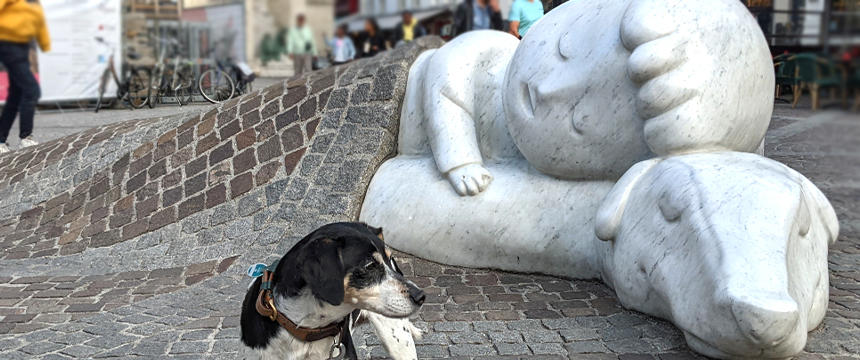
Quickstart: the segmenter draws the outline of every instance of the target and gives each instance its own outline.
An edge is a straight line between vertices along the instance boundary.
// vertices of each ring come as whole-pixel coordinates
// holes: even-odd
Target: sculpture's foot
[[[599,278],[598,256],[594,255],[595,236],[593,222],[596,209],[614,183],[607,181],[563,181],[538,173],[524,161],[485,164],[494,177],[493,183],[483,192],[473,197],[461,197],[439,173],[432,158],[399,156],[384,163],[373,178],[364,202],[360,219],[370,224],[385,228],[386,242],[398,249],[431,260],[452,265],[549,274],[577,278]]]

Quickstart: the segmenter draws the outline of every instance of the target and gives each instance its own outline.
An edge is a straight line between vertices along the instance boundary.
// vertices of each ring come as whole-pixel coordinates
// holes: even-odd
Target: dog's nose
[[[753,342],[764,347],[772,347],[778,345],[788,338],[795,330],[799,317],[798,304],[790,298],[766,298],[746,300],[734,300],[731,306],[734,317],[741,331]]]
[[[420,289],[416,287],[412,286],[410,286],[408,290],[409,295],[412,301],[418,305],[422,305],[426,298],[426,296],[424,292]]]

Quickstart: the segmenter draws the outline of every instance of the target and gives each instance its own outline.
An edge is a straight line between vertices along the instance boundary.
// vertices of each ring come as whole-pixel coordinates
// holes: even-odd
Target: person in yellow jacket
[[[37,81],[30,69],[29,55],[31,42],[35,39],[42,50],[46,52],[50,50],[50,39],[42,8],[37,2],[30,0],[0,0],[0,61],[8,74],[9,82],[8,95],[0,117],[0,153],[9,152],[10,148],[5,144],[16,115],[20,115],[20,129],[21,147],[33,146],[38,143],[32,139],[33,121],[35,108],[41,92]]]

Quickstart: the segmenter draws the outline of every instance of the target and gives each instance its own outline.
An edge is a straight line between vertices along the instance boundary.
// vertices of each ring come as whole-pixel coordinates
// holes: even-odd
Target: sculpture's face
[[[577,179],[595,178],[612,179],[619,177],[631,164],[648,157],[649,152],[643,138],[643,122],[637,118],[635,103],[636,88],[626,75],[626,65],[629,54],[622,44],[619,35],[620,22],[628,1],[573,1],[553,10],[532,27],[519,46],[506,74],[504,101],[509,130],[517,146],[530,163],[543,172],[564,178]]]
[[[654,154],[665,155],[706,150],[756,151],[770,121],[774,80],[769,50],[757,24],[742,4],[735,0],[690,1],[682,0],[631,0],[614,1],[582,0],[567,3],[551,11],[533,27],[521,42],[508,69],[505,85],[505,109],[509,130],[519,149],[531,164],[543,172],[569,179],[615,179],[635,162]]]
[[[615,233],[605,266],[621,302],[628,307],[670,319],[682,330],[690,347],[703,354],[719,358],[736,357],[778,358],[791,356],[801,351],[806,342],[807,333],[823,319],[828,300],[827,245],[835,236],[835,213],[811,183],[779,164],[750,154],[733,153],[731,158],[721,160],[721,154],[689,155],[662,161],[648,170],[634,185],[623,207],[620,224],[613,231],[603,228],[598,231],[602,238]],[[629,177],[626,173],[619,184]]]

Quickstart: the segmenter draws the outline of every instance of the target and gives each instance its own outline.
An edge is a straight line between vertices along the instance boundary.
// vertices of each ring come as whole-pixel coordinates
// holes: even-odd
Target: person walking
[[[50,39],[43,11],[40,5],[34,1],[16,0],[0,0],[0,61],[6,69],[9,80],[9,90],[5,105],[0,116],[0,153],[10,152],[6,141],[16,116],[20,119],[19,133],[22,148],[39,144],[32,138],[34,114],[37,102],[41,94],[39,84],[31,70],[29,57],[30,51],[30,43],[35,39],[42,51],[50,51]]]
[[[300,75],[312,70],[313,57],[316,56],[317,51],[312,31],[305,23],[305,15],[299,14],[296,21],[296,26],[291,29],[288,34],[287,51],[294,63],[294,75]]]
[[[473,30],[485,30],[489,29],[496,30],[502,30],[503,24],[501,13],[499,7],[498,0],[465,0],[458,5],[455,15],[454,24],[455,36]]]
[[[414,18],[411,12],[407,10],[402,13],[402,21],[395,28],[395,44],[405,43],[426,35],[426,29],[418,23],[418,20]]]
[[[341,25],[336,30],[335,37],[331,39],[327,39],[328,46],[332,49],[332,65],[339,65],[347,63],[355,58],[356,52],[353,42],[347,34],[346,25]]]
[[[375,56],[378,52],[386,50],[387,48],[384,37],[380,33],[379,26],[375,19],[370,18],[365,21],[364,27],[367,34],[362,43],[362,57],[370,57]]]
[[[542,2],[539,0],[515,0],[512,4],[509,16],[510,26],[510,33],[520,39],[526,34],[530,27],[544,15],[544,10]]]

